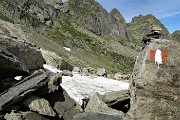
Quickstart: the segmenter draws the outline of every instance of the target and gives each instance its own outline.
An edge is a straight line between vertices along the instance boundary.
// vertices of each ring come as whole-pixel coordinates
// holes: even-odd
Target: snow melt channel
[[[81,100],[85,98],[90,98],[96,92],[97,92],[102,95],[109,92],[116,91],[127,90],[129,87],[129,83],[121,82],[122,81],[117,81],[115,80],[102,77],[82,76],[81,75],[76,73],[73,77],[67,76],[63,76],[62,79],[61,87],[67,92],[69,96],[75,100],[78,104],[82,105],[83,101]]]

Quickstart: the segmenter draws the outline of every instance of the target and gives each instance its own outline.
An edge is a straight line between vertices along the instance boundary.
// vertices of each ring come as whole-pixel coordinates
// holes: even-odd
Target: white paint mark
[[[159,65],[162,64],[162,54],[160,50],[158,49],[157,48],[155,55],[155,65],[157,62],[158,68],[159,70]]]
[[[62,47],[67,51],[71,51],[71,49],[66,47]]]

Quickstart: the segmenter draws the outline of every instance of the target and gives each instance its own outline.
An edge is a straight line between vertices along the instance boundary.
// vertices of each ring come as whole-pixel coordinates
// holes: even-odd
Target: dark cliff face
[[[68,4],[69,4],[70,13],[78,17],[79,20],[79,24],[89,30],[95,34],[100,36],[102,35],[106,35],[112,33],[116,35],[116,36],[120,36],[125,39],[129,39],[127,35],[126,27],[125,26],[124,22],[121,22],[121,20],[119,18],[115,17],[110,14],[98,3],[94,0],[69,0]]]
[[[133,18],[132,17],[132,22],[128,24],[128,29],[131,33],[132,37],[135,39],[142,39],[142,37],[143,37],[147,34],[151,32],[151,29],[153,25],[157,25],[162,28],[162,34],[163,32],[162,38],[170,39],[169,38],[169,33],[166,27],[154,16],[150,14],[149,14],[145,16],[140,15]]]
[[[47,25],[52,25],[54,20],[60,16],[60,11],[56,9],[53,7],[53,3],[56,4],[54,3],[59,4],[54,1],[48,4],[48,0],[43,0],[45,1],[39,0],[13,0],[15,1],[10,0],[6,1],[7,0],[2,0],[1,4],[0,2],[1,9],[8,17],[12,18],[17,21],[22,22],[25,24],[29,24],[30,22],[30,25],[35,26],[39,24],[40,22]],[[62,3],[58,3],[60,4]]]
[[[174,32],[171,34],[173,40],[175,40],[179,42],[180,42],[180,30],[178,30]]]
[[[126,22],[124,18],[119,11],[115,8],[111,10],[110,13],[113,17],[114,17],[120,22],[123,24],[126,24]]]

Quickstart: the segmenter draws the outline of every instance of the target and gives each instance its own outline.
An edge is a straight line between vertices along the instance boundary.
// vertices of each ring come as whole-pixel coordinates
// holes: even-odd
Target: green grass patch
[[[0,19],[8,22],[14,23],[14,20],[13,20],[8,17],[4,15],[5,14],[0,11]]]
[[[15,7],[15,4],[13,0],[0,0],[0,2],[6,4],[8,6],[6,7],[13,8]]]

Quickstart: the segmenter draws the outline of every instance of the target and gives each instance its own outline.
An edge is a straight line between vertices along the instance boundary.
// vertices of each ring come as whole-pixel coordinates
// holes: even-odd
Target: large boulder
[[[97,75],[100,76],[107,76],[107,72],[106,72],[105,68],[98,68],[97,71]]]
[[[26,75],[28,74],[28,70],[27,70],[25,65],[15,56],[9,52],[5,49],[0,46],[0,66],[1,64],[0,71],[1,71],[0,74],[0,80],[3,79],[11,77],[14,77],[20,75]]]
[[[25,112],[20,112],[12,110],[11,113],[8,114],[7,112],[6,115],[3,117],[7,120],[50,120],[48,119],[47,119],[40,115],[34,112],[29,111]]]
[[[30,94],[46,84],[49,80],[46,75],[44,71],[42,70],[38,70],[40,71],[34,71],[36,72],[32,74],[32,75],[25,78],[21,81],[14,85],[13,86],[2,93],[0,95],[0,111],[4,111],[4,109],[15,103],[17,103],[24,99],[26,97]]]
[[[94,96],[90,98],[90,100],[87,105],[85,109],[85,112],[93,112],[97,113],[95,112],[99,113],[100,112],[106,114],[113,115],[117,115],[121,117],[122,118],[124,117],[124,113],[120,111],[113,109],[109,107],[108,106],[107,104],[103,102],[102,97],[100,94],[97,93],[96,92]]]
[[[79,113],[74,116],[73,115],[73,120],[123,120],[123,118],[121,116],[112,114],[113,115],[103,113],[93,112],[82,112],[84,113]]]
[[[154,41],[145,47],[139,55],[135,64],[134,70],[133,73],[133,77],[131,80],[130,88],[131,102],[131,107],[129,113],[128,111],[129,118],[127,119],[150,120],[165,120],[169,119],[174,120],[178,120],[180,117],[180,110],[179,112],[180,104],[180,100],[179,102],[180,96],[179,97],[180,91],[180,59],[179,55],[180,47],[180,43],[174,41],[160,40],[154,40]],[[156,52],[155,57],[156,62],[160,63],[159,67],[158,69],[158,65],[155,64],[154,58],[154,54],[153,50],[157,50],[162,52],[161,53],[157,58],[158,52]],[[162,64],[161,65],[161,60],[162,60]],[[158,62],[157,60],[158,57]],[[162,55],[162,59],[161,58]]]
[[[18,112],[14,111],[10,111],[12,112],[8,114],[7,112],[6,115],[3,117],[7,120],[22,120],[22,114]]]
[[[26,66],[28,70],[33,70],[37,69],[42,68],[45,61],[44,60],[39,49],[36,48],[36,45],[28,41],[28,38],[22,30],[19,25],[15,25],[11,23],[0,20],[0,45],[2,46],[14,55],[19,58],[20,61]]]
[[[46,63],[47,64],[52,66],[58,69],[63,70],[68,70],[72,71],[73,70],[73,66],[71,65],[67,62],[61,57],[56,54],[56,53],[41,49],[40,49],[44,59],[45,59]]]
[[[124,111],[122,112],[127,112],[129,109],[130,102],[130,98],[129,91],[127,90],[124,90],[120,91],[115,91],[107,93],[106,93],[102,96],[102,100],[110,107],[114,109]]]
[[[22,116],[23,116],[23,120],[50,120],[46,118],[45,118],[42,116],[34,112],[28,111],[26,112],[21,112]]]
[[[25,106],[26,106],[31,110],[37,112],[42,115],[51,116],[56,116],[56,114],[53,110],[48,101],[43,98],[42,98],[35,96],[29,96],[28,98],[23,101],[25,102],[23,102]]]
[[[53,93],[49,94],[46,96],[45,97],[50,103],[53,108],[58,114],[58,115],[63,117],[64,120],[72,120],[74,115],[78,113],[81,113],[83,111],[81,107],[81,106],[78,105],[63,89],[59,89],[59,90]]]

